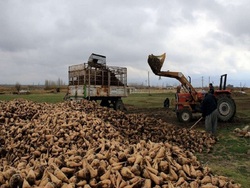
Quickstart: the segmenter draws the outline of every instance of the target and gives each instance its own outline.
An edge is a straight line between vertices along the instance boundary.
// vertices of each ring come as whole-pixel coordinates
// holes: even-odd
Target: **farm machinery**
[[[123,67],[107,66],[106,63],[106,56],[101,55],[92,53],[89,58],[87,63],[69,66],[68,73],[69,83],[68,87],[68,91],[65,97],[66,100],[79,100],[83,99],[99,101],[101,106],[112,107],[116,110],[124,110],[124,105],[122,101],[122,97],[127,97],[127,68]]]
[[[166,57],[166,53],[162,54],[163,55],[156,56],[152,54],[148,56],[148,63],[151,69],[154,74],[163,77],[168,77],[177,79],[180,82],[184,92],[177,92],[175,96],[175,111],[178,119],[182,122],[188,122],[192,119],[193,113],[201,113],[201,104],[205,96],[204,92],[199,92],[193,87],[191,83],[191,79],[188,80],[181,72],[161,71],[161,69]],[[214,91],[214,95],[217,100],[218,118],[222,121],[228,121],[232,120],[236,112],[236,106],[234,101],[231,96],[231,91],[226,89],[227,73],[221,76],[219,88]]]

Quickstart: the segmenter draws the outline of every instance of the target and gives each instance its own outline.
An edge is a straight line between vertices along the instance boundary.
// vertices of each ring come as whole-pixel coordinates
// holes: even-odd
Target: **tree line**
[[[65,85],[65,84],[62,79],[58,78],[58,80],[56,81],[49,80],[45,80],[45,85],[44,83],[45,89],[44,87],[45,90],[54,89],[60,89],[60,87]]]
[[[44,83],[44,90],[50,90],[54,89],[58,92],[60,92],[60,89],[61,87],[66,85],[64,81],[63,83],[63,80],[59,78],[57,78],[59,79],[55,81],[46,79]],[[15,87],[15,88],[18,94],[23,88],[23,86],[18,82],[16,82]],[[28,88],[32,87],[31,86],[29,87],[28,85]],[[25,88],[27,88],[27,87],[26,85]]]

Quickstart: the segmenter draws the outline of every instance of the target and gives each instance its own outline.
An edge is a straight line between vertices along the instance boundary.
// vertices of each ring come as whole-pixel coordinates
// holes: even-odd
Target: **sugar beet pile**
[[[37,103],[19,99],[8,102],[0,102],[0,183],[2,187],[47,187],[51,188],[58,187],[124,187],[128,188],[151,187],[205,187],[241,187],[227,177],[214,175],[208,167],[202,166],[192,152],[211,149],[215,141],[205,133],[176,127],[156,119],[147,117],[141,114],[126,114],[101,107],[96,103],[87,101],[77,102],[66,102],[57,104]]]

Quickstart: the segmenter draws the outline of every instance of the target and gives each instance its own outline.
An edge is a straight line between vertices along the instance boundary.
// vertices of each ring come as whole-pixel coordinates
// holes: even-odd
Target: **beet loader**
[[[187,122],[191,121],[194,113],[201,113],[201,104],[204,98],[204,92],[199,92],[192,86],[191,81],[186,78],[181,72],[163,71],[161,69],[166,57],[166,53],[158,56],[152,54],[148,56],[148,63],[150,67],[154,74],[163,77],[168,77],[177,79],[180,82],[184,92],[177,92],[175,96],[175,111],[178,119],[182,122]],[[218,116],[219,120],[224,121],[228,121],[232,120],[235,115],[236,111],[236,106],[234,101],[231,96],[231,91],[226,88],[227,73],[221,76],[220,85],[218,89],[214,91],[214,96],[216,97],[218,105]]]

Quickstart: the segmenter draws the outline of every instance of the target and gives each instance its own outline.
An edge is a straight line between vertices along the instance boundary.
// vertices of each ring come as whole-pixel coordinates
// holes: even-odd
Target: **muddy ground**
[[[191,128],[193,124],[195,124],[197,120],[201,117],[201,114],[193,114],[193,118],[192,121],[187,123],[179,122],[173,109],[169,108],[170,109],[162,108],[138,108],[131,105],[126,105],[127,110],[126,112],[127,114],[140,113],[144,114],[149,117],[154,117],[152,118],[160,119],[165,122],[178,126],[187,128]],[[218,122],[218,128],[223,127],[232,126],[236,126],[240,124],[248,123],[248,120],[244,120],[235,116],[233,120],[230,122]],[[193,127],[195,129],[200,128],[198,129],[203,129],[204,127],[204,119],[202,119],[198,124]]]
[[[179,122],[176,116],[176,113],[172,110],[174,109],[160,108],[137,108],[133,106],[127,106],[126,104],[127,112],[125,113],[131,114],[136,113],[140,113],[144,114],[149,117],[154,117],[152,118],[160,119],[165,122],[179,126],[181,126],[188,127],[188,126],[193,124],[199,119],[200,115],[196,115],[191,122],[187,123],[183,123]]]

